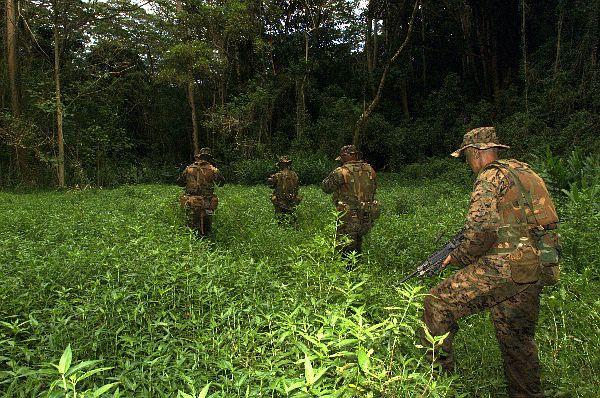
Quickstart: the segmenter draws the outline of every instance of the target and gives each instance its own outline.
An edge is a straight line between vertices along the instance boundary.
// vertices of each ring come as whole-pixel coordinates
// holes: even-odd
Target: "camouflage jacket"
[[[351,161],[337,168],[328,175],[322,182],[322,190],[326,193],[332,193],[333,202],[337,207],[340,202],[346,205],[351,209],[357,209],[361,207],[361,204],[374,202],[377,185],[376,184],[376,174],[372,167],[367,163],[363,161]]]
[[[214,185],[220,185],[225,181],[219,170],[207,161],[202,160],[193,163],[186,168],[179,177],[179,181],[181,185],[185,186],[185,193],[188,195],[192,195],[209,197],[214,195]]]
[[[494,256],[499,241],[505,242],[506,237],[499,237],[499,231],[514,226],[518,228],[511,229],[513,237],[509,239],[518,241],[521,236],[527,237],[529,231],[518,227],[536,224],[531,219],[531,211],[523,208],[524,220],[520,220],[519,214],[521,213],[520,205],[515,203],[515,183],[503,168],[509,167],[522,173],[528,173],[535,177],[534,181],[541,195],[533,200],[533,207],[542,210],[546,209],[549,216],[536,220],[546,224],[558,221],[554,207],[548,195],[542,180],[524,163],[513,160],[503,160],[489,165],[481,170],[475,181],[467,215],[467,220],[465,226],[465,240],[453,251],[452,256],[459,262],[466,265],[476,262],[481,256]],[[508,218],[506,208],[510,208],[510,214],[516,214],[517,217]]]

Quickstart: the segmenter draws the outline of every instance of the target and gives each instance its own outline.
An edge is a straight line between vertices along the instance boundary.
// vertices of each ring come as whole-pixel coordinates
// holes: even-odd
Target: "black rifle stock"
[[[412,278],[417,276],[421,278],[427,276],[431,276],[437,273],[441,270],[443,261],[464,239],[464,229],[461,229],[455,236],[442,247],[428,257],[422,264],[417,267],[415,271],[403,278],[400,283],[403,283]]]

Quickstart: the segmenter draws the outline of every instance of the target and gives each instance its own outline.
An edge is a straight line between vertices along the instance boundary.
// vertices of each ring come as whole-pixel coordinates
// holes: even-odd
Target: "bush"
[[[560,192],[571,189],[572,185],[579,188],[588,187],[599,184],[600,180],[600,155],[596,154],[586,155],[580,148],[576,148],[566,157],[557,156],[552,153],[548,145],[544,154],[533,156],[532,167],[538,171],[552,190]]]
[[[240,160],[225,166],[221,167],[227,182],[232,183],[239,183],[247,185],[264,185],[268,176],[277,171],[276,163],[278,159],[252,159],[250,160]],[[293,161],[292,167],[298,174],[301,185],[320,184],[323,179],[336,167],[336,163],[325,155],[320,153],[296,153],[290,155]]]
[[[275,161],[270,159],[247,159],[235,161],[228,165],[220,167],[228,183],[239,183],[248,185],[261,184],[265,184],[267,177],[274,171],[275,167],[274,165]]]
[[[453,182],[462,185],[471,185],[473,181],[473,177],[468,166],[464,161],[455,159],[430,158],[426,161],[421,163],[416,163],[410,164],[401,169],[400,177],[411,180],[417,180],[438,178]]]

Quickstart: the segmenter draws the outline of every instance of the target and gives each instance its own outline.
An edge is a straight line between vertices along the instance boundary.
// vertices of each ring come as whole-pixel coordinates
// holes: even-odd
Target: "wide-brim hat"
[[[345,155],[350,155],[359,153],[355,145],[345,145],[347,146],[343,146],[340,151],[340,155],[334,160],[339,161],[340,161],[342,156]]]
[[[194,157],[197,159],[206,159],[206,158],[210,159],[212,158],[212,154],[210,148],[206,147],[202,148],[201,148],[199,152]]]
[[[282,165],[289,165],[293,162],[292,161],[288,156],[280,156],[277,163],[276,164],[277,166]]]
[[[465,149],[471,147],[483,150],[495,147],[502,148],[510,148],[510,146],[499,143],[494,127],[481,127],[469,131],[465,134],[460,148],[452,153],[451,156],[456,157],[460,157]]]

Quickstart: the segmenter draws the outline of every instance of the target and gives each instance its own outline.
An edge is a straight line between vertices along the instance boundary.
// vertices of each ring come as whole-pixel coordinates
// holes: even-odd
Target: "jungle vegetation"
[[[598,152],[600,84],[598,76],[599,0],[498,1],[444,0],[291,0],[3,0],[0,82],[0,185],[60,186],[87,185],[107,186],[122,183],[167,179],[202,146],[212,146],[220,165],[227,167],[239,161],[272,158],[281,153],[320,154],[320,159],[331,158],[343,144],[354,142],[379,170],[398,171],[405,165],[450,153],[468,128],[495,124],[503,141],[513,146],[516,154],[539,153],[549,147],[553,154],[564,154],[577,145],[587,152]]]

